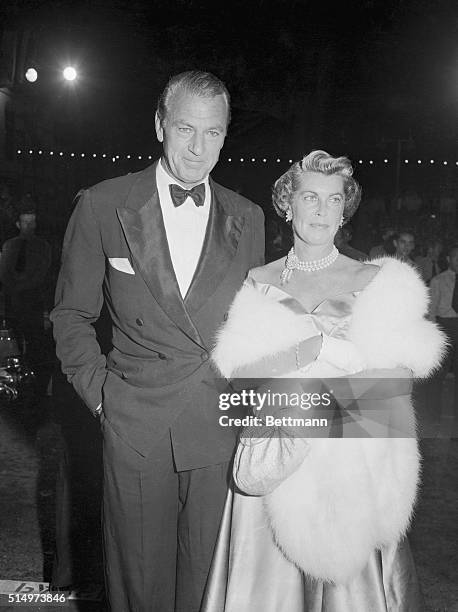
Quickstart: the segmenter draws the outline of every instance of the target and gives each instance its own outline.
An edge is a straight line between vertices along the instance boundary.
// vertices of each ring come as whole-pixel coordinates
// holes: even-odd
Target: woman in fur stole
[[[224,377],[287,377],[306,381],[329,378],[386,377],[397,391],[382,402],[385,419],[372,418],[371,438],[354,432],[367,424],[361,412],[347,425],[344,419],[340,437],[311,436],[301,443],[307,447],[296,469],[266,494],[253,495],[241,490],[237,460],[234,465],[235,484],[229,493],[202,610],[208,612],[421,612],[422,600],[406,534],[413,512],[419,477],[419,457],[415,433],[415,421],[409,393],[401,387],[413,377],[427,377],[439,363],[444,350],[444,338],[434,324],[426,320],[428,291],[413,267],[389,257],[365,264],[345,257],[334,248],[334,237],[339,227],[354,214],[362,195],[347,157],[334,158],[322,151],[314,151],[295,164],[274,184],[273,199],[277,213],[293,225],[294,245],[287,257],[251,271],[235,299],[224,327],[220,331],[212,358]],[[390,438],[393,427],[405,433]]]

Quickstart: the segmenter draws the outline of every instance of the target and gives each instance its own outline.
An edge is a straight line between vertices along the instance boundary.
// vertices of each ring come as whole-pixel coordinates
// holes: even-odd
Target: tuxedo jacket
[[[211,208],[201,255],[186,297],[182,298],[173,269],[156,186],[156,163],[140,172],[108,180],[82,192],[68,226],[64,241],[62,263],[56,291],[56,305],[51,315],[58,354],[64,372],[88,407],[93,411],[102,402],[103,416],[123,441],[143,456],[147,456],[154,448],[155,441],[171,432],[175,463],[178,470],[198,468],[228,460],[234,449],[234,432],[219,426],[218,396],[225,384],[212,367],[209,355],[214,343],[216,330],[227,317],[227,310],[249,269],[264,262],[264,227],[262,210],[248,200],[210,180]],[[107,358],[102,354],[93,327],[105,300],[112,320],[112,349]]]

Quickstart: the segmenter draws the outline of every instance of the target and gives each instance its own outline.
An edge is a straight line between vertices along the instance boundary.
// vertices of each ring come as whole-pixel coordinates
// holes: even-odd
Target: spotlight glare
[[[25,73],[25,77],[28,82],[32,83],[36,82],[38,78],[38,74],[35,68],[28,68]]]
[[[68,66],[63,71],[63,76],[65,80],[70,81],[74,81],[77,77],[77,73],[74,67]]]

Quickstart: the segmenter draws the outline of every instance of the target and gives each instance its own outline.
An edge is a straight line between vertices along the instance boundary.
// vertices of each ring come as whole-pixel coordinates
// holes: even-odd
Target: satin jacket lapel
[[[186,309],[179,289],[169,251],[163,219],[158,196],[155,178],[156,164],[142,172],[133,187],[128,197],[125,208],[118,208],[117,213],[131,252],[141,274],[150,291],[165,313],[175,322],[178,327],[198,344],[202,344],[202,340]]]
[[[212,204],[203,247],[199,261],[191,285],[185,298],[185,304],[187,309],[191,314],[199,309],[215,291],[226,275],[236,253],[245,220],[243,215],[237,216],[227,213],[228,208],[224,194],[213,181],[210,181],[212,193]]]

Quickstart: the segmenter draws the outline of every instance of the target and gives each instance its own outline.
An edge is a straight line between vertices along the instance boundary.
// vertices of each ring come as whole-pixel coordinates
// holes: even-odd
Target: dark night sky
[[[241,151],[248,142],[252,150],[297,152],[318,145],[342,146],[363,151],[372,149],[385,139],[413,137],[419,151],[422,147],[456,151],[458,138],[458,2],[445,0],[400,0],[341,2],[338,10],[333,4],[290,0],[240,0],[217,2],[184,0],[61,2],[11,2],[5,13],[7,28],[16,25],[28,28],[35,42],[35,60],[45,73],[37,90],[43,103],[60,119],[67,139],[77,141],[89,130],[94,148],[109,143],[114,149],[151,149],[155,100],[170,74],[193,68],[209,69],[225,80],[233,96],[234,116],[228,148]],[[78,66],[82,77],[71,93],[57,80],[57,71],[66,60]]]

